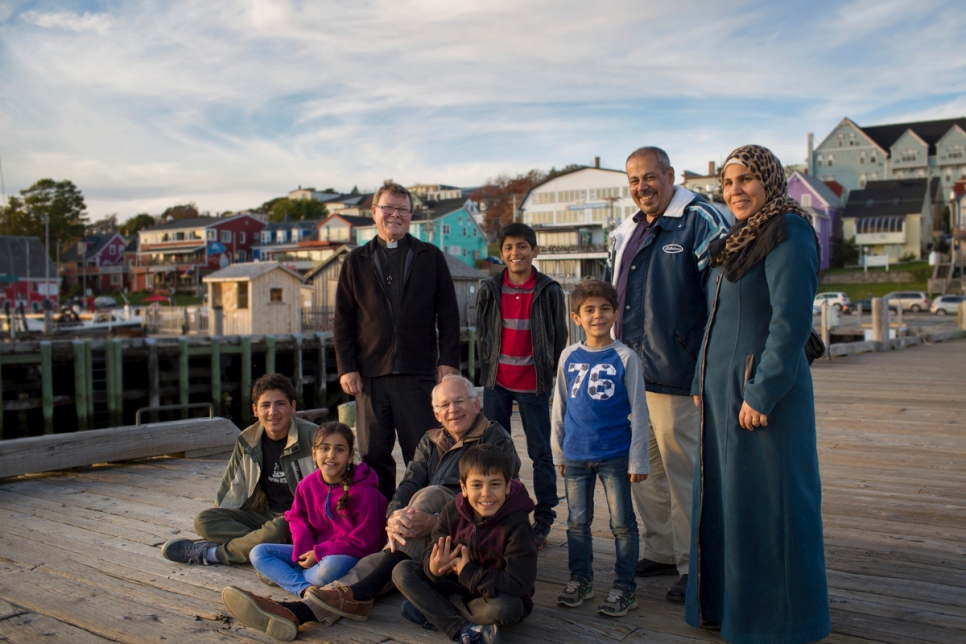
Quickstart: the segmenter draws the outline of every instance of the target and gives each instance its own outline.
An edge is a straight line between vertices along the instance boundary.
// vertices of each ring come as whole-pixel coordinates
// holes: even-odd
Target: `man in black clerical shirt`
[[[373,240],[349,253],[340,273],[336,297],[334,339],[340,382],[345,392],[356,397],[357,409],[356,425],[360,457],[378,474],[380,491],[389,500],[395,491],[396,463],[391,455],[397,434],[405,463],[411,462],[417,445],[427,429],[436,426],[431,401],[432,388],[444,375],[457,373],[460,362],[459,317],[455,291],[443,251],[408,234],[414,207],[408,189],[388,181],[374,194],[372,212],[378,235]]]

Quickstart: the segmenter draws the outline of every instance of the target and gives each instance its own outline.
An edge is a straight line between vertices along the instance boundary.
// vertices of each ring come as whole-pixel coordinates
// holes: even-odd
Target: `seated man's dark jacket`
[[[501,594],[520,596],[527,616],[532,612],[537,568],[537,548],[528,516],[535,506],[520,480],[511,480],[504,504],[494,516],[485,518],[475,524],[473,508],[461,493],[443,508],[429,543],[436,544],[440,538],[451,537],[454,544],[464,545],[469,548],[470,560],[458,575],[458,582],[472,593],[491,599]],[[423,553],[424,571],[430,581],[439,581],[444,578],[432,575],[429,565],[432,549],[431,545]]]
[[[483,414],[479,412],[472,426],[463,437],[447,450],[443,434],[446,430],[441,427],[427,431],[416,447],[414,458],[409,464],[405,474],[388,506],[387,515],[408,505],[414,494],[425,487],[436,485],[449,488],[456,494],[460,492],[460,487],[458,463],[465,449],[477,444],[494,444],[500,447],[512,462],[513,479],[519,476],[520,460],[510,436],[499,424],[488,420]]]
[[[395,317],[399,325],[395,328],[389,299],[386,294],[375,239],[349,253],[339,274],[333,333],[339,375],[357,371],[364,377],[378,377],[394,373],[436,375],[438,364],[460,368],[460,322],[455,290],[445,257],[440,249],[406,234],[408,246],[401,309]]]

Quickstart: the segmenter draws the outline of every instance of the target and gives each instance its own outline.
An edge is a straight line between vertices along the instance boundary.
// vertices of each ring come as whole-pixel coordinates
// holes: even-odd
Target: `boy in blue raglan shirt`
[[[631,483],[645,480],[648,472],[648,414],[641,365],[638,356],[625,345],[610,336],[616,315],[617,293],[613,286],[599,280],[586,280],[577,285],[571,295],[571,317],[585,332],[586,340],[568,347],[561,354],[556,381],[552,414],[552,441],[553,461],[564,480],[569,509],[568,542],[570,581],[556,600],[563,606],[575,607],[594,596],[591,525],[594,517],[594,491],[597,477],[605,488],[611,527],[616,543],[615,579],[612,590],[598,608],[599,614],[618,617],[637,607],[635,569],[639,553],[639,535],[631,498]]]

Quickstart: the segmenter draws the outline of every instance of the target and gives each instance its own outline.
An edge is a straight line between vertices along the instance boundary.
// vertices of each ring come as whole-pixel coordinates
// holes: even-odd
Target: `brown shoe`
[[[325,587],[312,586],[306,589],[302,599],[310,601],[338,615],[358,621],[366,621],[373,604],[373,600],[358,601],[354,599],[351,589],[347,585],[335,582]]]
[[[226,607],[237,620],[243,624],[261,631],[278,640],[285,641],[291,641],[296,638],[298,630],[298,620],[292,612],[272,600],[254,594],[236,587],[230,586],[224,589],[222,593],[223,602]]]

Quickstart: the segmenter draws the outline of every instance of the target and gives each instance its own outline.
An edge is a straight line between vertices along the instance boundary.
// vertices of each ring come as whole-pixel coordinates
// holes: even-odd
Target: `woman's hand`
[[[298,559],[298,564],[302,567],[306,569],[310,568],[314,566],[318,563],[314,550],[309,550],[301,555]]]
[[[693,399],[695,407],[700,408],[701,402],[701,397],[697,395],[693,395]]]
[[[739,422],[740,426],[750,431],[758,428],[767,426],[767,416],[752,409],[747,402],[743,402],[739,414]]]

